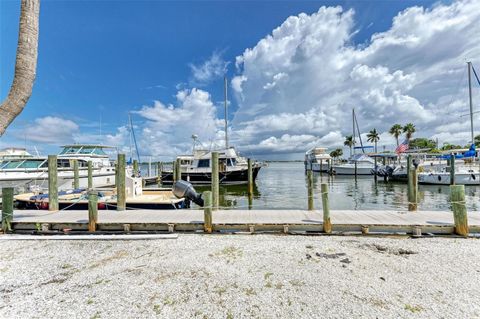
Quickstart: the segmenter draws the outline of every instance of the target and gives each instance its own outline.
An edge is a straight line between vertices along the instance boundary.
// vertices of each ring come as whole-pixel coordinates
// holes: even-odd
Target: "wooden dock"
[[[330,212],[333,233],[355,232],[370,233],[416,233],[449,234],[454,233],[454,221],[452,212],[442,211],[425,211],[417,212],[372,210],[366,211],[336,210]],[[298,232],[323,232],[323,212],[319,210],[308,211],[304,210],[219,210],[212,213],[213,232],[234,231],[251,232],[262,231],[283,232],[287,233]],[[203,231],[204,210],[139,210],[111,211],[98,211],[97,230],[102,231]],[[36,230],[40,229],[59,230],[69,229],[86,231],[88,227],[88,211],[59,211],[53,212],[38,210],[16,210],[13,215],[12,230]],[[480,212],[468,212],[469,233],[480,233]]]

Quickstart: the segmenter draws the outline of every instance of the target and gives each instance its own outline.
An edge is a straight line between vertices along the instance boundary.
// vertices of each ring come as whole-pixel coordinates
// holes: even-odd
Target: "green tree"
[[[375,144],[375,153],[377,153],[377,143],[380,139],[380,137],[378,133],[374,127],[367,135],[367,141],[372,142]]]
[[[424,149],[422,148],[431,149],[435,149],[436,147],[436,142],[433,140],[425,138],[417,138],[409,140],[409,148],[416,149],[414,148],[419,148]]]
[[[403,128],[403,133],[407,134],[406,135],[407,140],[410,141],[411,138],[416,131],[415,125],[411,123],[407,123]]]
[[[395,124],[390,128],[389,133],[390,134],[395,137],[396,141],[397,147],[399,146],[399,137],[402,133],[403,127],[399,124]]]
[[[331,152],[330,151],[330,156],[335,159],[337,159],[337,158],[342,156],[343,154],[343,150],[339,148],[336,149]]]
[[[474,142],[475,146],[480,147],[480,135],[478,135],[474,137]]]
[[[349,147],[350,151],[350,156],[352,156],[352,146],[354,146],[354,143],[353,136],[351,135],[345,137],[344,145]]]

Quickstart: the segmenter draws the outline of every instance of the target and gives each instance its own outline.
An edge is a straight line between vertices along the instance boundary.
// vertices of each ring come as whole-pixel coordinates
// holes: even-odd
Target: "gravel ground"
[[[178,239],[129,241],[3,241],[0,259],[0,318],[143,318],[148,317],[181,318],[279,318],[342,318],[351,317],[376,318],[480,318],[480,243],[479,239],[425,238],[420,239],[359,237],[259,235],[196,235],[180,234]]]

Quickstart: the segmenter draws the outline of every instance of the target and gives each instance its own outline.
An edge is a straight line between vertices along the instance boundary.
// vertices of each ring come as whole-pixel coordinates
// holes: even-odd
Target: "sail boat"
[[[214,150],[219,153],[219,178],[220,184],[243,184],[248,182],[248,163],[247,159],[239,155],[235,148],[229,145],[228,134],[228,112],[227,77],[224,77],[224,97],[225,119],[225,144],[224,148]],[[181,178],[193,184],[211,184],[211,158],[213,150],[200,149],[197,145],[198,135],[192,134],[193,144],[192,154],[176,156],[180,162]],[[173,169],[162,170],[162,183],[166,184],[173,183]],[[259,171],[263,164],[255,161],[252,166],[253,179],[255,180]]]
[[[354,154],[349,158],[348,162],[344,164],[340,164],[332,166],[333,173],[337,175],[371,175],[375,165],[373,160],[369,156],[365,154],[365,148],[369,148],[364,146],[362,141],[359,128],[355,113],[355,109],[352,110],[353,134],[354,150]],[[355,147],[356,140],[355,139],[357,131],[361,146],[359,147]],[[355,149],[361,149],[363,153],[355,154]]]
[[[467,164],[467,162],[474,163],[477,156],[477,153],[475,148],[473,120],[473,109],[472,94],[471,73],[473,72],[479,85],[480,85],[480,80],[471,62],[467,62],[467,66],[469,93],[469,98],[471,145],[467,152],[455,156],[456,159],[462,159],[465,161],[465,165],[459,165],[459,166],[455,173],[455,184],[464,185],[480,185],[480,174],[478,165],[473,165]],[[450,172],[451,166],[446,167],[441,167],[440,171],[426,172],[418,173],[418,182],[421,184],[434,184],[447,185],[451,184]]]

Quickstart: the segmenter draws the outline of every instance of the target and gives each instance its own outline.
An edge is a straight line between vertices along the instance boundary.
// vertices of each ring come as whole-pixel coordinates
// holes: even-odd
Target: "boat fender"
[[[472,179],[475,180],[476,180],[476,178],[475,174],[471,174]]]
[[[441,181],[441,176],[439,174],[438,179],[438,181]]]
[[[41,209],[48,209],[49,207],[49,206],[48,202],[43,202],[43,201],[39,203],[40,210]]]
[[[103,202],[98,202],[97,204],[97,208],[100,210],[106,209],[106,204]]]

